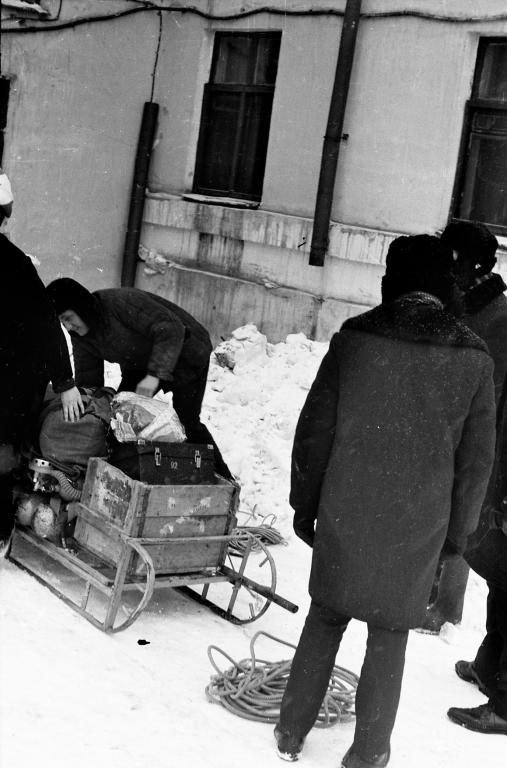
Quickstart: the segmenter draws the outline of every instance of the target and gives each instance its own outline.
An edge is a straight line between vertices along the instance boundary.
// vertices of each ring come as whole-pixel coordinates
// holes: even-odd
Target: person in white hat
[[[13,494],[13,470],[17,467],[19,450],[25,441],[31,438],[47,384],[51,381],[55,392],[60,394],[65,420],[78,420],[83,410],[81,396],[75,384],[68,349],[63,332],[42,282],[30,258],[0,232],[0,254],[2,274],[0,285],[0,555],[7,553],[14,522]],[[0,225],[11,215],[13,203],[12,188],[7,176],[0,168]]]

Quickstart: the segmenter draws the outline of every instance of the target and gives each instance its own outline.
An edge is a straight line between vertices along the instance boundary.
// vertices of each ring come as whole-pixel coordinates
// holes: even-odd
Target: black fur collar
[[[390,303],[382,304],[367,312],[346,321],[341,330],[356,331],[378,335],[397,340],[425,343],[442,346],[475,348],[488,353],[487,345],[475,334],[453,316],[445,311],[441,302],[435,297],[421,293],[410,293]]]
[[[465,301],[466,310],[467,314],[474,314],[481,310],[505,291],[507,287],[501,276],[497,273],[492,273],[476,285],[471,288],[466,292]]]

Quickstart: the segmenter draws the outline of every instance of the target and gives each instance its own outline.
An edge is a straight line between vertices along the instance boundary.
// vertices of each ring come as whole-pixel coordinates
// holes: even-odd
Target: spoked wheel
[[[246,624],[256,620],[267,611],[276,588],[276,567],[273,557],[258,537],[249,533],[240,533],[230,544],[223,564],[219,572],[225,577],[225,581],[215,582],[206,585],[197,599],[224,618],[236,624]],[[188,589],[181,589],[188,594]]]

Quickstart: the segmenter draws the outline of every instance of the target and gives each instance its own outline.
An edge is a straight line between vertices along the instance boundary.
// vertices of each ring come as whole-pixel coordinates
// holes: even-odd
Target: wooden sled
[[[89,462],[81,499],[68,506],[78,517],[71,546],[62,547],[38,536],[29,528],[15,527],[9,559],[36,578],[67,604],[98,628],[106,632],[118,632],[131,625],[148,605],[156,587],[173,587],[198,601],[228,620],[238,624],[248,623],[262,616],[272,602],[292,612],[298,611],[297,606],[276,594],[276,569],[272,555],[258,538],[236,530],[236,514],[239,498],[239,486],[216,475],[214,485],[149,485],[132,479],[102,459],[92,458]],[[50,576],[54,569],[51,565],[44,570],[37,566],[43,557],[65,574],[52,583]],[[126,596],[141,595],[132,608],[126,607]],[[101,595],[99,617],[91,604],[97,594]],[[263,584],[251,577],[251,569],[263,574]],[[219,601],[212,594],[215,587],[220,587]],[[76,596],[76,582],[80,588]]]

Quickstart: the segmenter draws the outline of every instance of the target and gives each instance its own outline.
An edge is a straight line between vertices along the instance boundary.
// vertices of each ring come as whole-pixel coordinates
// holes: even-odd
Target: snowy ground
[[[217,645],[237,660],[248,657],[250,640],[260,629],[296,644],[310,602],[306,591],[311,551],[291,534],[291,514],[287,502],[290,446],[297,415],[326,347],[299,336],[290,336],[287,343],[268,345],[250,329],[228,349],[237,362],[234,372],[220,366],[212,366],[204,413],[230,467],[243,484],[240,523],[259,524],[263,515],[276,514],[276,527],[287,537],[288,545],[271,548],[278,568],[278,592],[301,606],[295,616],[274,605],[257,622],[238,628],[171,590],[158,590],[146,611],[132,627],[116,635],[106,636],[77,615],[43,587],[8,561],[0,564],[0,768],[180,768],[268,768],[283,765],[273,751],[272,726],[242,719],[207,701],[204,690],[213,671],[207,656],[208,645]],[[485,700],[474,687],[458,679],[453,670],[456,659],[471,659],[482,637],[486,589],[480,578],[471,576],[462,626],[448,628],[438,637],[410,633],[401,705],[393,737],[391,768],[474,768],[478,765],[504,766],[507,743],[503,736],[474,734],[451,723],[445,715],[448,706],[473,706]],[[353,737],[353,722],[312,731],[307,740],[300,768],[337,768]],[[344,667],[359,672],[366,633],[360,622],[351,622],[337,660]],[[276,660],[290,658],[290,649],[261,637],[256,646],[261,657]]]

